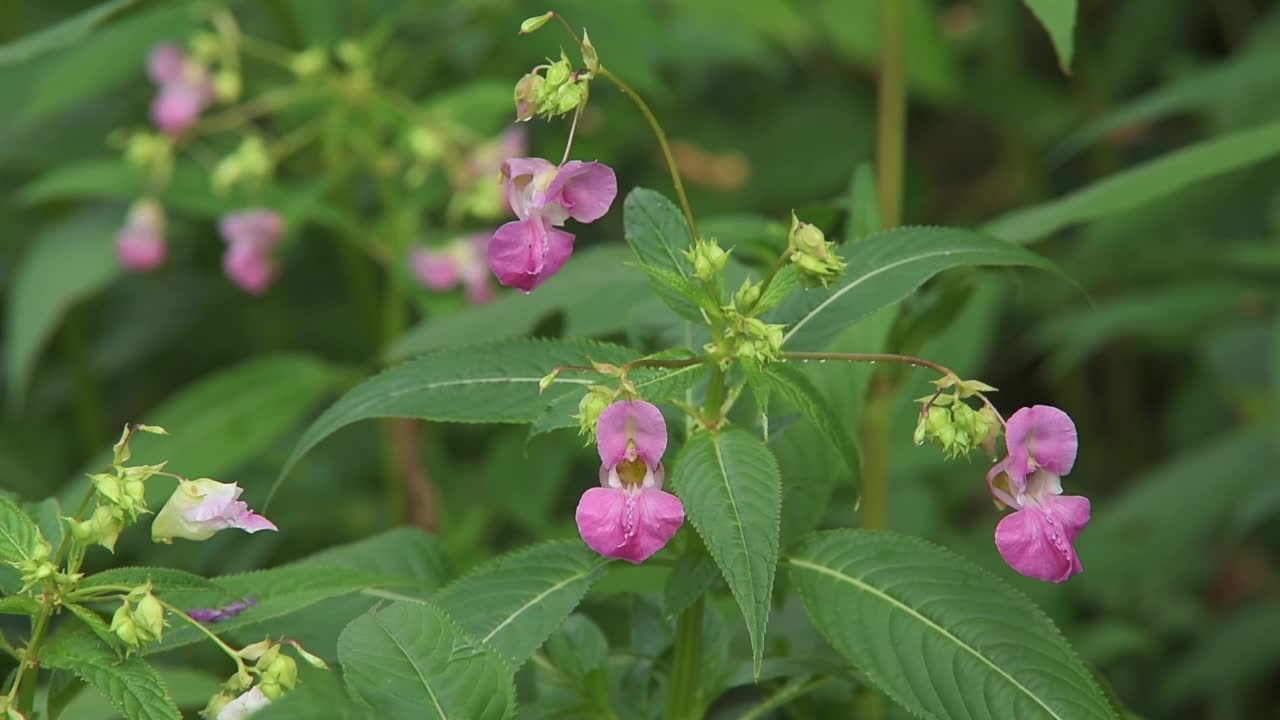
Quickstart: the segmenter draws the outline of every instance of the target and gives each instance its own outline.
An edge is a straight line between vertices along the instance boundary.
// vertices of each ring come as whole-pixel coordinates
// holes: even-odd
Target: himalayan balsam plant
[[[652,190],[632,188],[621,203],[626,243],[666,309],[665,345],[634,347],[582,339],[505,340],[438,351],[391,368],[359,384],[316,419],[297,444],[271,494],[309,450],[346,425],[371,417],[530,424],[534,433],[575,429],[599,455],[599,472],[576,479],[582,491],[571,518],[578,534],[504,554],[435,589],[378,570],[405,550],[381,537],[273,570],[212,580],[164,568],[120,568],[85,575],[81,564],[95,545],[111,551],[121,533],[150,513],[148,486],[177,483],[151,523],[152,539],[180,549],[230,529],[287,532],[247,506],[235,485],[175,475],[163,465],[127,466],[134,433],[164,433],[145,424],[126,427],[108,470],[90,476],[84,501],[72,515],[1,501],[3,559],[16,571],[3,610],[32,618],[30,635],[6,650],[20,663],[2,703],[9,718],[57,717],[55,683],[38,704],[35,689],[48,671],[92,683],[132,719],[180,717],[151,660],[160,653],[205,640],[225,653],[233,671],[204,707],[205,718],[497,718],[530,717],[699,718],[733,700],[729,689],[755,686],[760,701],[740,716],[756,718],[809,694],[854,693],[863,718],[885,717],[885,698],[917,717],[1119,718],[1100,685],[1043,613],[1001,579],[942,547],[887,530],[884,448],[874,433],[854,434],[853,399],[823,390],[811,369],[875,365],[877,388],[905,382],[895,367],[924,369],[936,376],[920,403],[914,442],[972,462],[974,487],[987,486],[992,541],[1012,573],[1061,584],[1088,567],[1073,545],[1090,520],[1089,500],[1063,492],[1078,451],[1076,426],[1066,412],[1043,404],[1001,412],[991,386],[931,360],[901,354],[826,351],[835,335],[858,319],[895,304],[942,270],[975,264],[1054,268],[1032,252],[969,230],[899,226],[894,173],[881,173],[878,191],[887,201],[853,209],[863,230],[839,243],[793,212],[768,261],[756,262],[734,238],[701,234],[663,128],[644,100],[607,66],[609,54],[554,11],[524,21],[521,35],[562,26],[570,49],[529,70],[514,85],[515,120],[567,121],[566,149],[558,160],[525,156],[520,129],[486,140],[452,138],[375,84],[358,45],[290,54],[239,33],[230,15],[220,11],[189,49],[159,46],[147,66],[156,91],[150,131],[129,135],[126,153],[147,172],[155,192],[137,199],[116,244],[121,263],[141,273],[166,262],[166,218],[159,199],[176,154],[215,138],[229,149],[208,176],[214,186],[252,198],[220,218],[225,274],[246,293],[266,293],[280,272],[291,229],[289,210],[258,201],[285,159],[320,137],[305,124],[274,139],[246,125],[320,88],[385,106],[414,160],[405,170],[449,173],[454,190],[445,214],[481,218],[507,209],[515,218],[491,230],[462,232],[444,244],[416,248],[402,241],[362,249],[394,259],[431,291],[462,289],[474,303],[490,298],[489,279],[531,295],[575,261],[575,229],[617,212],[618,181],[608,161],[576,155],[573,138],[592,95],[618,91],[631,100],[652,130],[671,175],[676,203]],[[861,529],[820,529],[802,483],[780,460],[780,448],[797,438],[815,441],[857,485]],[[350,592],[364,601],[332,647],[339,671],[272,622]],[[242,54],[274,64],[300,81],[243,103]],[[661,612],[627,598],[661,592]],[[871,403],[861,411],[873,417],[890,409]]]

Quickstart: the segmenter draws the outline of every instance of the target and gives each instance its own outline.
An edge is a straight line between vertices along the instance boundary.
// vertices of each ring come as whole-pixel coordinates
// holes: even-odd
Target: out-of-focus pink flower
[[[1090,520],[1090,503],[1086,497],[1062,495],[1061,477],[1072,470],[1077,450],[1077,435],[1075,425],[1066,413],[1054,407],[1037,405],[1019,410],[1008,419],[1006,430],[1007,457],[992,467],[986,476],[990,492],[999,502],[1017,510],[1001,520],[995,531],[995,542],[1002,557],[1014,570],[1029,577],[1051,582],[1062,582],[1083,570],[1073,543]]]
[[[502,284],[530,292],[558,271],[572,254],[574,235],[558,229],[569,217],[583,223],[590,223],[602,217],[610,207],[617,194],[616,176],[611,168],[598,162],[570,161],[559,167],[541,158],[511,158],[501,165],[504,193],[509,206],[519,220],[502,225],[494,234],[488,250],[489,265]]]
[[[164,210],[154,199],[146,198],[135,203],[130,210],[126,223],[116,237],[116,245],[117,257],[125,268],[134,271],[148,271],[159,267],[165,260],[167,247],[164,236]]]
[[[474,233],[455,240],[442,249],[419,247],[410,252],[410,267],[415,277],[424,287],[437,292],[445,292],[453,289],[461,282],[465,288],[468,301],[474,304],[483,304],[492,300],[493,294],[485,258],[489,237],[489,233]]]
[[[252,597],[247,597],[242,600],[237,600],[218,608],[202,608],[192,609],[187,611],[188,616],[201,623],[214,623],[235,617],[256,604],[256,599]]]
[[[277,211],[266,209],[251,209],[226,215],[219,221],[219,231],[228,246],[223,258],[223,270],[233,282],[250,294],[259,295],[266,291],[275,278],[276,270],[271,254],[280,240],[284,229],[283,217]]]
[[[158,542],[171,542],[174,537],[198,541],[207,540],[221,530],[235,527],[251,534],[263,530],[278,530],[273,523],[252,511],[245,502],[239,500],[242,490],[235,483],[227,484],[205,478],[194,480],[179,480],[179,486],[157,515],[152,525],[152,538]]]
[[[174,135],[181,134],[194,124],[202,111],[214,101],[213,83],[208,71],[186,55],[178,46],[168,43],[154,46],[147,58],[147,73],[157,87],[157,94],[151,105],[151,118],[157,128],[167,134]]]
[[[653,404],[638,400],[613,403],[601,413],[596,426],[597,445],[602,464],[599,475],[601,487],[591,488],[583,494],[576,511],[576,520],[581,537],[588,546],[605,557],[621,559],[638,564],[662,548],[682,525],[684,518],[683,505],[677,497],[662,490],[664,471],[660,461],[667,444],[665,420]]]

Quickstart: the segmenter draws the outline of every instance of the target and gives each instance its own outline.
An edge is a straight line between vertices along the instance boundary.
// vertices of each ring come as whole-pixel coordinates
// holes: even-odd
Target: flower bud
[[[793,211],[793,219],[788,238],[789,247],[794,251],[821,257],[825,257],[827,244],[824,233],[820,229],[813,225],[799,220]]]
[[[519,32],[522,36],[536,31],[542,27],[555,16],[555,12],[549,11],[542,15],[531,17],[526,19],[521,23]]]
[[[539,394],[541,394],[547,390],[554,382],[558,376],[559,370],[557,369],[542,378],[539,382]]]
[[[593,386],[581,399],[576,417],[579,424],[579,434],[587,437],[587,444],[593,443],[596,425],[600,415],[613,401],[612,391],[602,386]]]
[[[139,601],[132,617],[138,628],[144,631],[153,640],[161,640],[165,626],[164,619],[164,608],[158,599],[149,590]]]
[[[799,268],[801,281],[808,286],[819,284],[825,286],[829,281],[838,277],[843,271],[845,264],[836,251],[833,243],[827,242],[821,230],[811,224],[800,221],[793,211],[793,220],[788,237],[788,246],[791,253],[790,260]]]
[[[306,662],[313,667],[324,670],[328,669],[327,663],[321,658],[305,650],[301,645],[294,641],[286,641],[292,646],[295,652]]]
[[[222,70],[215,75],[213,85],[215,97],[222,103],[232,103],[238,100],[242,91],[242,85],[240,75],[236,72],[229,70]]]
[[[551,90],[556,91],[569,80],[572,72],[569,62],[562,56],[561,60],[554,63],[547,69],[545,80],[546,86]]]
[[[521,122],[529,120],[537,114],[541,97],[544,90],[545,80],[535,73],[528,73],[521,78],[515,86],[514,95],[516,110],[516,121]]]
[[[261,680],[264,685],[269,683],[278,685],[286,689],[293,689],[297,683],[297,663],[293,658],[286,654],[279,652],[267,663],[260,661],[258,665]]]
[[[737,307],[743,311],[748,311],[758,302],[761,292],[761,286],[746,279],[735,295],[734,300]]]
[[[221,52],[221,40],[217,35],[207,32],[198,32],[189,40],[189,48],[192,56],[202,63],[207,64],[217,59]]]
[[[355,67],[362,65],[365,59],[364,53],[361,47],[355,41],[347,40],[339,44],[336,50],[336,54],[341,61],[348,66]]]
[[[321,48],[309,48],[294,55],[289,62],[289,69],[298,77],[304,79],[310,79],[324,72],[328,65],[328,57],[326,51]]]
[[[597,73],[600,68],[600,63],[598,55],[584,27],[582,43],[582,54],[584,63],[589,70],[593,73]]]
[[[699,279],[705,282],[710,281],[725,268],[728,260],[728,253],[723,250],[714,239],[706,240],[699,238],[695,243],[693,249],[684,251],[684,255],[694,267],[694,275]]]
[[[126,600],[114,613],[109,629],[113,633],[127,645],[133,648],[137,648],[141,645],[137,627],[131,615],[129,605]]]
[[[445,144],[443,139],[438,132],[426,127],[418,126],[411,131],[409,137],[409,148],[415,157],[426,162],[434,162],[444,155]]]

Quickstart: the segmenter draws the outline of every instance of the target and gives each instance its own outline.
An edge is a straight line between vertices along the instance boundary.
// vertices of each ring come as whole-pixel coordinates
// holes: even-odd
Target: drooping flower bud
[[[134,203],[130,210],[126,223],[116,237],[116,248],[117,256],[124,267],[132,271],[148,271],[156,268],[163,264],[167,253],[167,248],[164,234],[165,218],[162,206],[154,198],[144,198]]]
[[[154,640],[158,641],[162,639],[165,624],[164,619],[164,607],[149,589],[138,602],[136,609],[133,614],[133,618],[139,630],[144,631]]]
[[[592,386],[580,401],[576,416],[579,426],[579,434],[586,438],[586,444],[589,444],[595,440],[595,432],[598,420],[602,412],[613,402],[613,391],[603,386]]]
[[[527,18],[521,23],[519,33],[522,35],[533,33],[542,27],[556,15],[553,11],[549,11],[544,14]]]
[[[325,49],[313,47],[299,52],[292,57],[289,64],[290,70],[298,77],[304,79],[311,79],[324,72],[328,67],[328,57]]]
[[[824,234],[816,226],[800,221],[793,211],[793,219],[788,238],[788,245],[791,260],[798,268],[801,281],[808,286],[819,285],[825,286],[831,281],[839,277],[846,265],[839,256],[833,243],[826,241]]]
[[[698,238],[692,249],[684,250],[683,254],[693,266],[695,276],[704,282],[710,281],[723,270],[727,263],[729,253],[723,250],[715,239],[707,240],[702,238]]]

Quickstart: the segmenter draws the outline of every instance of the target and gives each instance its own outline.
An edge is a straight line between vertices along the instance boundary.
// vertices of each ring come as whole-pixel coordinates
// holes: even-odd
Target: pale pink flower
[[[167,248],[164,236],[164,209],[153,199],[147,198],[138,201],[131,208],[125,225],[117,235],[115,243],[118,259],[125,268],[134,271],[147,271],[159,267],[165,260]]]
[[[276,270],[271,254],[283,235],[284,223],[282,216],[277,211],[266,209],[252,209],[226,215],[219,221],[219,231],[228,246],[223,258],[223,270],[233,282],[250,294],[259,295],[266,291],[275,278]]]
[[[601,487],[588,489],[582,496],[576,511],[576,520],[581,537],[590,548],[605,557],[621,559],[639,564],[662,548],[682,525],[684,518],[683,505],[677,497],[662,490],[664,470],[660,460],[668,443],[665,422],[659,410],[651,403],[636,400],[613,403],[601,413],[596,426],[597,445],[602,464],[599,475]]]
[[[468,301],[474,304],[483,304],[492,300],[493,294],[485,258],[489,237],[489,233],[474,233],[455,240],[445,247],[439,249],[423,247],[416,248],[410,252],[410,268],[414,276],[424,287],[437,292],[446,292],[452,290],[460,283],[464,285]]]
[[[1072,470],[1077,450],[1077,435],[1075,425],[1066,413],[1054,407],[1038,405],[1018,410],[1008,419],[1006,430],[1007,457],[991,468],[986,477],[990,492],[998,501],[1016,511],[1002,519],[995,530],[995,542],[1002,557],[1014,570],[1029,577],[1051,582],[1062,582],[1083,570],[1073,543],[1090,520],[1090,503],[1086,497],[1062,495],[1061,477]]]
[[[227,484],[205,478],[194,480],[180,480],[178,487],[157,515],[152,525],[153,541],[168,543],[177,538],[199,541],[207,540],[221,530],[237,528],[252,534],[262,530],[277,530],[276,526],[264,517],[255,513],[239,498],[243,491],[235,483]]]
[[[175,135],[183,133],[194,124],[202,111],[214,101],[214,95],[212,81],[207,70],[190,58],[178,47],[172,44],[162,44],[154,47],[147,57],[147,72],[159,91],[151,104],[151,118],[157,128],[166,134]]]
[[[494,234],[488,249],[489,266],[502,284],[530,292],[558,271],[572,254],[574,235],[559,229],[570,217],[582,223],[594,222],[607,212],[617,194],[616,175],[608,166],[595,162],[570,161],[559,167],[541,158],[511,158],[501,165],[504,192],[508,205],[519,220],[502,225]]]

